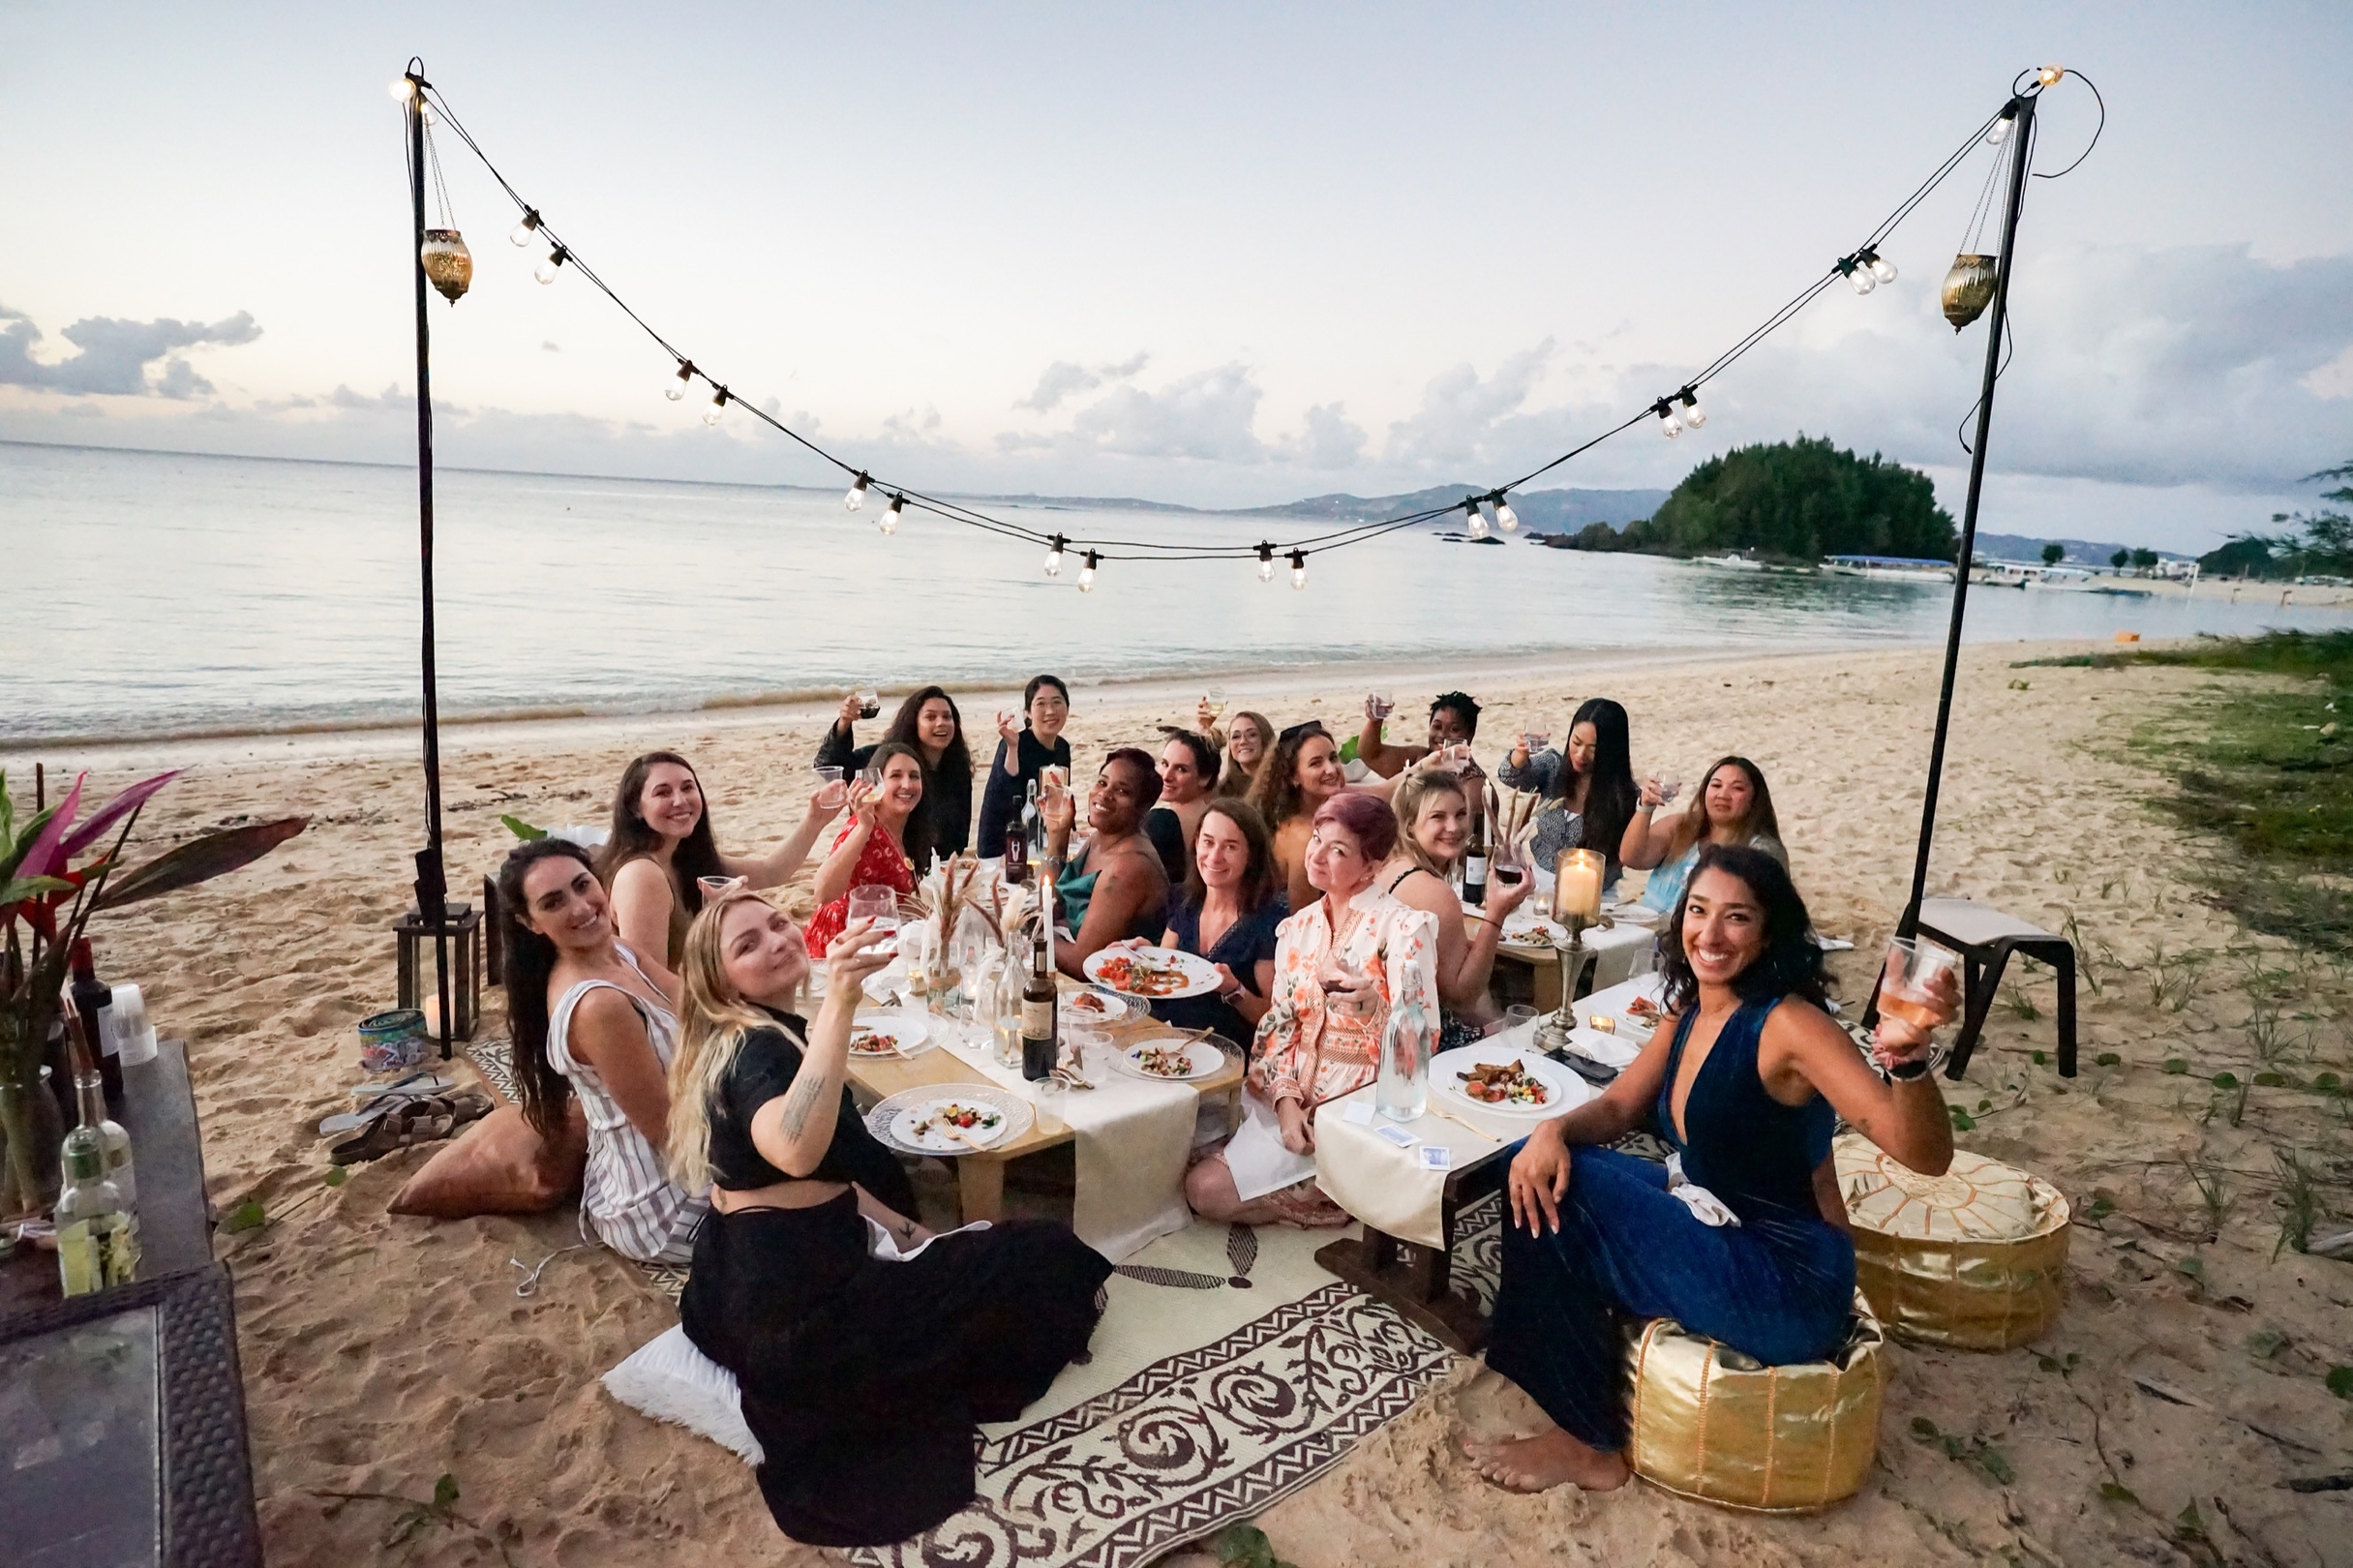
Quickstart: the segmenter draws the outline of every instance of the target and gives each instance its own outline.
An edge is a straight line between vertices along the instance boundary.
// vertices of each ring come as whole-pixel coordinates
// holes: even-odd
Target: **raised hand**
[[[855,722],[862,717],[862,706],[860,694],[853,692],[845,695],[837,712],[836,727],[846,734],[850,733]]]

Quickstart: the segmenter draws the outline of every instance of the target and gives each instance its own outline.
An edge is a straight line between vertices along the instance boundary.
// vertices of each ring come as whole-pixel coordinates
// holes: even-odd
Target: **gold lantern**
[[[1994,1352],[2030,1342],[2047,1331],[2061,1312],[2069,1236],[2070,1204],[2049,1182],[1969,1151],[1956,1151],[1946,1174],[1931,1178],[1910,1170],[1864,1138],[1848,1133],[1834,1144],[1836,1170],[1854,1236],[1858,1288],[1890,1334],[1902,1341]]]
[[[1644,1322],[1629,1342],[1628,1356],[1631,1389],[1628,1463],[1645,1482],[1680,1496],[1744,1511],[1799,1514],[1816,1512],[1847,1499],[1860,1489],[1876,1457],[1887,1347],[1881,1330],[1858,1298],[1854,1328],[1843,1344],[1826,1361],[1769,1368],[1665,1318]]]
[[[453,228],[428,228],[419,253],[428,281],[453,305],[469,287],[472,270],[470,254],[459,231]]]
[[[1990,305],[1995,293],[1998,259],[1995,256],[1966,253],[1957,256],[1944,282],[1942,292],[1943,313],[1957,333],[1976,320]]]

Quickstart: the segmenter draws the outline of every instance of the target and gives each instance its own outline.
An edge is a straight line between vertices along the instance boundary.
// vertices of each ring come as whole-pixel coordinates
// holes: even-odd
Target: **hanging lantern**
[[[420,252],[421,264],[431,284],[453,305],[468,290],[472,272],[470,254],[459,231],[453,228],[427,228]]]
[[[1992,255],[1962,254],[1957,256],[1944,283],[1942,291],[1943,313],[1957,333],[1976,320],[1989,306],[1995,294],[1998,257]]]

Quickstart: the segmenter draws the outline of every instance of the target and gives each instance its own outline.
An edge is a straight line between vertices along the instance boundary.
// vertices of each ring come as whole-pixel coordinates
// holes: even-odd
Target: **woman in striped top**
[[[662,1163],[669,1108],[667,1073],[676,1043],[677,980],[666,968],[641,959],[618,940],[606,894],[583,848],[550,837],[526,844],[510,854],[498,877],[508,1002],[519,1100],[527,1121],[546,1139],[558,1135],[574,1094],[581,1102],[588,1133],[588,1156],[581,1201],[582,1231],[626,1256],[643,1261],[686,1262],[708,1203],[707,1193],[689,1193],[670,1181]]]

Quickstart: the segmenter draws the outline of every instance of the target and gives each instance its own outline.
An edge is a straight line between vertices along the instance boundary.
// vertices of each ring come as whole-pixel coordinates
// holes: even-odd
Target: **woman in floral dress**
[[[853,890],[870,886],[889,886],[903,898],[915,892],[916,879],[903,846],[906,825],[922,799],[922,761],[914,749],[894,740],[878,745],[869,766],[880,772],[880,782],[870,789],[861,782],[853,786],[850,798],[852,816],[815,876],[819,906],[806,926],[806,943],[812,955],[823,957],[847,921],[849,895]]]

